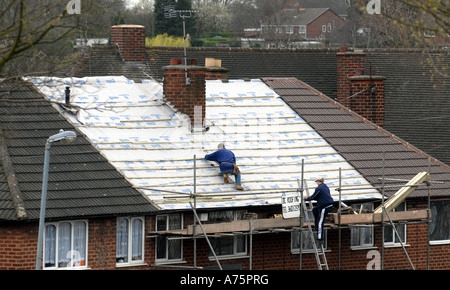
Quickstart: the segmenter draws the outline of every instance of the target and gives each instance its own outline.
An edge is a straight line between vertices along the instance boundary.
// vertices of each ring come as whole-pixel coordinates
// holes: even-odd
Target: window
[[[431,214],[432,220],[430,226],[430,242],[435,244],[440,243],[450,243],[450,200],[443,201],[431,201]]]
[[[74,221],[72,222],[64,222],[47,224],[45,227],[44,252],[44,268],[68,268],[87,267],[87,221]]]
[[[158,262],[173,261],[182,261],[182,248],[183,244],[181,239],[176,239],[176,236],[160,236],[157,238],[156,253],[156,258]],[[177,230],[183,228],[182,214],[171,214],[167,215],[161,215],[156,217],[156,230],[159,231]]]
[[[292,26],[287,26],[286,29],[286,34],[293,34],[294,32],[294,27]]]
[[[322,32],[325,33],[327,29],[327,27],[328,26],[324,25],[322,27]]]
[[[139,263],[139,264],[144,262],[144,218],[118,218],[117,222],[116,245],[116,264],[134,264]]]
[[[373,237],[373,229],[372,225],[367,227],[355,227],[351,228],[351,246],[355,248],[362,248],[369,247],[373,246],[374,242]],[[371,203],[366,203],[364,204],[354,204],[352,207],[356,209],[367,210],[372,211],[373,209],[373,204]]]
[[[311,235],[308,230],[303,230],[302,233],[302,252],[306,252],[306,253],[315,251],[314,250],[313,245],[311,239]],[[294,253],[299,253],[299,230],[294,230],[291,235],[291,252]],[[312,212],[311,211],[307,211],[309,219],[310,220],[313,225],[314,223],[314,217]],[[327,241],[327,234],[325,229],[324,231],[324,249],[326,249]],[[317,239],[315,239],[316,243],[316,247],[317,245]],[[315,238],[317,238],[317,234],[315,234]],[[313,230],[314,232],[314,228],[313,226]]]
[[[210,239],[213,248],[216,256],[241,256],[246,254],[247,250],[246,235],[235,234],[231,236],[226,236],[214,238]],[[210,212],[208,215],[208,221],[213,223],[228,222],[239,220],[243,220],[243,216],[246,211],[220,211]],[[213,254],[210,250],[209,256],[213,256]]]
[[[392,225],[386,225],[384,228],[384,243],[388,245],[395,245],[401,243],[399,242],[405,243],[406,241],[406,224],[395,224],[395,228],[397,231],[401,239],[401,241],[400,241],[395,233],[394,228]],[[406,203],[402,201],[397,207],[393,209],[393,212],[402,211],[406,211]]]
[[[305,25],[301,25],[299,28],[299,34],[306,34],[306,26]]]

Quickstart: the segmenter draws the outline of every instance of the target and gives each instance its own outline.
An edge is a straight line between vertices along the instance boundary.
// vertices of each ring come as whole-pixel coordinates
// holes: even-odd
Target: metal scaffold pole
[[[338,215],[338,232],[339,230],[338,236],[339,240],[338,241],[338,270],[341,270],[341,243],[342,235],[341,237],[342,232],[341,225],[341,191],[342,181],[341,168],[339,168],[339,196]]]

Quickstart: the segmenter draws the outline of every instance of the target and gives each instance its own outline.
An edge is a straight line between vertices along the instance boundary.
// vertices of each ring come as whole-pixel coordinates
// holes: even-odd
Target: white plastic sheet
[[[161,84],[148,80],[136,83],[123,77],[90,77],[78,79],[38,78],[31,79],[46,97],[53,101],[63,103],[65,87],[70,86],[72,107],[57,106],[65,116],[75,124],[129,181],[163,209],[174,209],[189,208],[190,194],[197,192],[197,206],[205,208],[276,204],[281,204],[282,193],[296,192],[301,174],[301,162],[305,162],[304,176],[311,193],[315,185],[314,179],[325,178],[325,182],[330,188],[334,198],[338,198],[336,189],[339,181],[339,167],[342,171],[342,185],[346,187],[370,187],[370,183],[341,156],[273,91],[260,80],[245,81],[233,79],[227,83],[219,81],[206,81],[206,108],[205,125],[210,129],[206,132],[191,132],[188,121],[169,104],[164,102]],[[203,159],[206,154],[212,153],[221,141],[235,153],[242,175],[242,184],[245,191],[236,191],[234,182],[225,185],[216,165]],[[343,200],[381,198],[376,189],[346,191]],[[194,189],[194,156],[196,156],[196,185]]]

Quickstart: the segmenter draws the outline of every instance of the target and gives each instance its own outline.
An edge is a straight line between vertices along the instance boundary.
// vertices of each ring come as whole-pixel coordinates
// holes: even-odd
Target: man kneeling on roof
[[[323,227],[325,219],[329,212],[331,211],[334,201],[330,194],[330,191],[328,187],[324,182],[324,178],[315,180],[318,185],[313,194],[309,197],[304,198],[307,201],[316,200],[317,202],[316,206],[312,209],[315,221],[315,229],[316,227],[318,237],[316,238],[320,241],[324,240],[323,239]]]
[[[231,174],[235,175],[236,187],[237,190],[243,190],[243,187],[241,185],[241,177],[239,169],[236,164],[235,156],[233,152],[225,148],[224,144],[220,143],[218,146],[218,150],[211,154],[206,155],[204,159],[211,161],[216,161],[221,165],[219,166],[221,175],[223,175],[225,183],[229,183],[229,179],[228,175]]]

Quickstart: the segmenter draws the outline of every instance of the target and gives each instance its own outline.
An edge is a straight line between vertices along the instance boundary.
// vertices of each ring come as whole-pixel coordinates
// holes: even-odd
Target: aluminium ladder
[[[323,243],[319,241],[318,242],[320,246],[320,250],[317,246],[317,244],[315,240],[312,228],[312,222],[309,216],[309,212],[313,213],[312,212],[312,206],[311,202],[309,202],[309,206],[307,209],[306,204],[303,199],[301,202],[304,213],[305,220],[307,224],[309,234],[314,251],[319,270],[329,270],[323,245]],[[309,197],[309,193],[305,180],[304,184],[306,189],[307,197]],[[322,263],[321,258],[321,256],[323,261]]]

